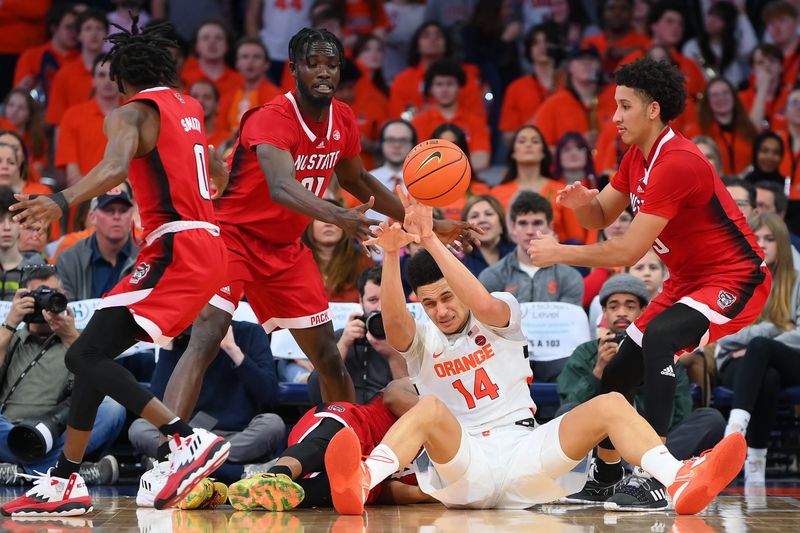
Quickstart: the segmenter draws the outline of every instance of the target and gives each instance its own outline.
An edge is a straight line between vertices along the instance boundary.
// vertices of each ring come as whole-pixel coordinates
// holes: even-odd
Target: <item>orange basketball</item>
[[[436,207],[446,206],[461,198],[466,194],[471,178],[471,170],[468,159],[459,147],[449,141],[438,139],[431,139],[422,142],[412,149],[405,159],[403,167],[403,178],[410,195],[422,203]]]

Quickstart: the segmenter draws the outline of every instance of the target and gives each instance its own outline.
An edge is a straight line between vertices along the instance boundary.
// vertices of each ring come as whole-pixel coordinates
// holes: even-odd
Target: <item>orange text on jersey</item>
[[[438,377],[443,378],[450,376],[457,375],[478,367],[484,362],[495,355],[491,343],[487,343],[485,346],[465,356],[461,356],[451,361],[445,361],[434,365],[434,369]]]

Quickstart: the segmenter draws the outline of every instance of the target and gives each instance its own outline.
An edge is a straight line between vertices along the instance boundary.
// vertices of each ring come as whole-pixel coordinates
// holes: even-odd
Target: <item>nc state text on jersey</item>
[[[296,171],[326,170],[334,168],[338,160],[340,154],[339,150],[326,154],[319,154],[305,155],[299,154],[296,159],[295,164]]]

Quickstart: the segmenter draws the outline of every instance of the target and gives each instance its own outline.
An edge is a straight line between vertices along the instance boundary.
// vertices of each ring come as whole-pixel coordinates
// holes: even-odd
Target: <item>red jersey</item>
[[[652,150],[650,162],[646,162],[638,146],[631,146],[622,159],[618,173],[612,179],[611,184],[617,190],[630,196],[634,213],[646,213],[670,219],[652,247],[668,267],[672,283],[680,285],[719,279],[747,279],[751,276],[762,276],[760,266],[763,261],[763,253],[745,219],[709,162],[692,142],[666,128],[658,138]]]
[[[210,196],[206,137],[204,129],[204,115],[201,105],[195,99],[172,88],[158,87],[144,90],[132,97],[130,101],[149,101],[157,107],[160,115],[160,129],[158,141],[154,150],[142,157],[136,158],[131,162],[129,176],[135,194],[141,217],[144,239],[151,232],[165,223],[184,220],[216,223]]]
[[[288,243],[296,241],[312,219],[272,200],[267,182],[257,160],[256,149],[259,144],[268,144],[289,152],[294,160],[295,179],[316,196],[323,198],[338,160],[357,156],[361,150],[358,126],[354,115],[349,106],[335,99],[331,103],[327,119],[319,124],[301,115],[293,91],[275,98],[266,104],[249,110],[243,115],[239,129],[240,133],[229,162],[230,180],[223,197],[215,201],[215,209],[221,222],[245,228],[251,235],[269,242]]]

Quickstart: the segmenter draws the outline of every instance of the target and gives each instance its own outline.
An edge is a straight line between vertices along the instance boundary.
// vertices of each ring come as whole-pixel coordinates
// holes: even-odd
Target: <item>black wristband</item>
[[[67,215],[69,211],[69,205],[63,193],[64,192],[58,192],[53,194],[49,194],[48,197],[52,200],[58,205],[61,210],[63,215]]]
[[[1,326],[6,329],[12,333],[15,333],[17,330],[18,329],[14,327],[5,322],[3,322],[0,326]]]

